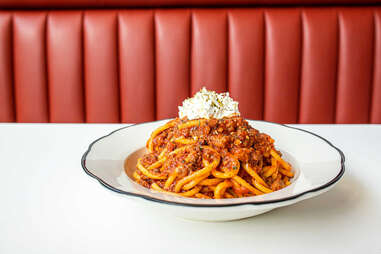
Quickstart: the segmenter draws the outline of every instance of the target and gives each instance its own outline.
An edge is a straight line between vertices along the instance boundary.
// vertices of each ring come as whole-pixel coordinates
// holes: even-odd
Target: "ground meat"
[[[157,161],[157,158],[155,154],[151,153],[149,154],[147,154],[142,157],[141,162],[143,166],[151,165],[152,164]]]
[[[231,142],[231,137],[226,135],[220,134],[216,134],[218,135],[212,135],[207,138],[207,140],[208,144],[215,148],[223,148],[228,147],[230,142]]]
[[[243,162],[248,162],[250,157],[251,151],[252,153],[252,148],[243,148],[235,147],[231,149],[231,152],[235,158]]]

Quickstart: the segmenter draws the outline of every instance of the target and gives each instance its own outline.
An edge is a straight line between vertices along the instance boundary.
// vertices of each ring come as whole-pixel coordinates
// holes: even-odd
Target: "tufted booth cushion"
[[[8,10],[0,11],[0,122],[131,122],[148,121],[176,116],[179,103],[204,86],[217,91],[229,91],[234,98],[240,102],[240,109],[244,116],[251,119],[262,119],[284,123],[381,123],[381,7],[329,7],[245,8],[88,10],[30,10],[26,11]]]

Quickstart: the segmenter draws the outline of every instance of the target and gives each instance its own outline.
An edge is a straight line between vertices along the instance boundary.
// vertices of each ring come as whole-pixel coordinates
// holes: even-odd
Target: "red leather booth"
[[[177,106],[203,86],[218,91],[229,91],[234,99],[238,100],[241,113],[248,119],[261,119],[283,123],[381,123],[381,8],[378,1],[306,1],[297,0],[281,1],[271,0],[223,1],[157,0],[144,1],[132,0],[55,0],[0,0],[0,122],[44,122],[97,123],[140,122],[177,116]]]

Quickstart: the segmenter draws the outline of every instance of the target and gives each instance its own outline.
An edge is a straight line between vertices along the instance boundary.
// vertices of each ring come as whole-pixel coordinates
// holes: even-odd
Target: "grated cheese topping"
[[[190,120],[201,118],[207,118],[205,119],[215,118],[220,119],[227,116],[234,114],[240,114],[238,108],[238,102],[235,101],[230,97],[228,92],[224,93],[217,93],[213,91],[209,91],[204,87],[191,98],[184,100],[182,106],[178,106],[179,112],[179,117],[181,118],[186,117]]]

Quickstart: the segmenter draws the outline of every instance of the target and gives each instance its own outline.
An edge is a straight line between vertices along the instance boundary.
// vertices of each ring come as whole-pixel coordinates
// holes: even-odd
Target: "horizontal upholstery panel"
[[[284,123],[381,123],[381,9],[377,7],[312,7],[296,8],[285,8],[156,9],[126,10],[0,11],[0,122],[80,122],[99,123],[140,122],[175,117],[180,103],[204,86],[220,92],[227,91],[238,101],[243,116],[252,119],[260,119]]]
[[[380,3],[380,0],[217,0],[219,1],[213,0],[143,0],[145,1],[137,0],[0,0],[0,7],[13,8],[48,8],[55,7],[53,8],[94,7],[98,8],[109,7],[115,8],[118,7],[156,7],[197,6],[221,6],[232,5],[236,6],[265,5],[292,5],[301,4],[305,5],[328,4],[369,4]]]

